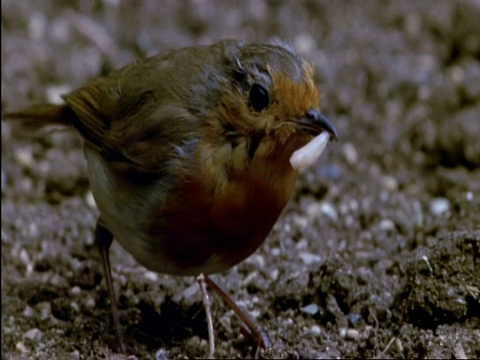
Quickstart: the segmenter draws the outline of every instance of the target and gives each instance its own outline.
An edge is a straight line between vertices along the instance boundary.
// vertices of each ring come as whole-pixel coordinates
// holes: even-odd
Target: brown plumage
[[[227,40],[212,45],[186,48],[135,62],[104,77],[99,78],[64,96],[65,105],[37,105],[21,111],[5,114],[6,118],[23,120],[33,127],[55,124],[72,125],[85,140],[85,151],[92,191],[101,215],[96,232],[97,241],[107,252],[111,235],[144,266],[154,271],[179,275],[194,275],[225,271],[248,256],[264,241],[292,193],[297,174],[288,161],[292,153],[322,131],[327,131],[335,138],[335,129],[319,111],[320,95],[313,79],[313,67],[302,59],[288,46],[281,44],[256,45]],[[106,272],[110,270],[106,253]],[[108,234],[102,242],[102,234]]]

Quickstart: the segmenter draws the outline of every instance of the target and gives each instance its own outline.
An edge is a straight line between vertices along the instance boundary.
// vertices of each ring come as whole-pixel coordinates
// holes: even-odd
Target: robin
[[[5,114],[4,118],[22,120],[26,125],[35,128],[51,124],[73,126],[83,138],[91,189],[100,213],[95,232],[95,240],[101,255],[116,330],[120,338],[120,324],[110,270],[109,248],[114,237],[141,265],[155,272],[184,276],[204,274],[208,285],[219,291],[207,274],[224,272],[250,255],[263,243],[293,192],[298,171],[288,162],[294,151],[304,146],[316,135],[326,132],[330,139],[336,139],[336,129],[320,111],[320,93],[314,82],[314,67],[297,55],[291,46],[278,42],[266,44],[248,44],[232,40],[223,40],[209,46],[187,47],[134,62],[103,77],[98,78],[63,96],[65,103],[61,105],[44,104]],[[258,328],[251,324],[252,330],[258,334]]]

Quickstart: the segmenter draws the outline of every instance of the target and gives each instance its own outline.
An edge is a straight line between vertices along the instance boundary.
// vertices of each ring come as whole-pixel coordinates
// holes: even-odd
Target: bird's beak
[[[298,123],[302,129],[310,133],[315,136],[323,131],[327,131],[330,135],[330,140],[334,140],[337,141],[337,134],[335,128],[328,118],[323,115],[319,110],[311,109],[306,112],[304,116],[298,120]]]

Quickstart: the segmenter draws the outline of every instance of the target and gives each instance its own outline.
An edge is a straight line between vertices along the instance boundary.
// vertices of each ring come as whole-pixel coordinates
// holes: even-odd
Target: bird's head
[[[283,144],[293,136],[305,143],[313,136],[317,135],[321,132],[326,131],[331,135],[331,139],[336,139],[336,130],[329,120],[320,111],[320,92],[314,81],[314,67],[297,55],[292,47],[280,42],[260,45],[226,41],[223,46],[224,77],[217,95],[214,123],[220,121],[221,131],[225,131],[228,136],[276,136],[278,141]]]

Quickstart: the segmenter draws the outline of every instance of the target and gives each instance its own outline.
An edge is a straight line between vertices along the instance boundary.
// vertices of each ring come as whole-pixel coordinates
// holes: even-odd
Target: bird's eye
[[[259,112],[269,105],[269,94],[266,88],[258,83],[254,83],[251,87],[249,93],[249,99],[251,107],[255,110]]]

